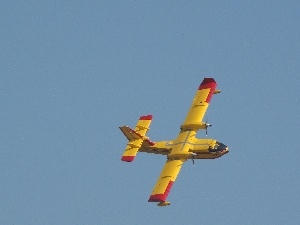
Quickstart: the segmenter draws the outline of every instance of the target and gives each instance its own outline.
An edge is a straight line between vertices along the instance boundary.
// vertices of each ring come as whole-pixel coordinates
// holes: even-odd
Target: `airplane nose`
[[[228,148],[226,145],[222,144],[220,144],[217,149],[219,151],[226,151]]]
[[[210,152],[228,152],[228,147],[225,145],[219,142],[217,142],[216,146],[214,148],[210,149]]]

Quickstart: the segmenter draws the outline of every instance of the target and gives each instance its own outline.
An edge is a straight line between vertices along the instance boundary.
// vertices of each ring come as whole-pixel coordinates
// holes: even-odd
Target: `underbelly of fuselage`
[[[224,150],[216,152],[200,152],[194,153],[192,152],[186,153],[170,154],[168,155],[168,159],[203,159],[213,159],[218,158],[229,152],[229,150],[228,149],[224,149]]]

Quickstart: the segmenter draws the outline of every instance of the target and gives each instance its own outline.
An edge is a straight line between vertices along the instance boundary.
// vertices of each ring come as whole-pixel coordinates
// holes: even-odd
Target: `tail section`
[[[130,162],[134,160],[134,158],[136,155],[143,142],[143,139],[141,135],[134,130],[127,126],[122,126],[124,127],[120,127],[121,131],[122,131],[129,141],[123,154],[121,160],[123,161]]]
[[[121,160],[124,161],[128,162],[132,162],[134,159],[144,140],[144,137],[149,129],[153,116],[151,115],[145,115],[147,116],[142,116],[140,117],[136,126],[135,129],[131,129],[130,127],[126,126],[119,127],[128,140],[129,141],[123,154]]]

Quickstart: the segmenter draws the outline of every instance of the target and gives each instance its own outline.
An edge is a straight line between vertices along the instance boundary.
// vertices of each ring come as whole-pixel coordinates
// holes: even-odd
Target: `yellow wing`
[[[174,183],[181,168],[186,159],[168,159],[161,173],[148,201],[149,202],[157,202],[164,203],[170,191],[173,184]]]
[[[192,129],[201,129],[201,128],[205,129],[205,123],[202,122],[204,116],[209,104],[213,94],[215,93],[219,93],[221,91],[215,90],[217,85],[217,84],[213,78],[204,78],[204,79],[200,85],[194,98],[191,106],[184,122],[181,126],[181,129],[185,130]]]

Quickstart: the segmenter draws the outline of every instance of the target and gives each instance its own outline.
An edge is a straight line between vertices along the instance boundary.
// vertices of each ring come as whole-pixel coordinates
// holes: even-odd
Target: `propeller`
[[[205,124],[206,136],[208,135],[208,127],[212,127],[212,124],[209,124],[206,120]]]

